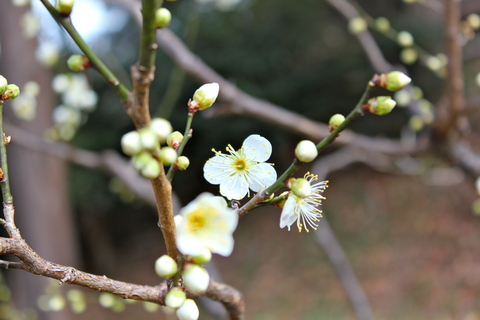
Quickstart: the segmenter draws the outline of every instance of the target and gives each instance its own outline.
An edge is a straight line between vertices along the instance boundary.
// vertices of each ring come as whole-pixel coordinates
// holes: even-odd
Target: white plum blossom
[[[290,226],[296,221],[299,232],[301,232],[303,227],[308,233],[309,231],[307,225],[316,230],[318,226],[317,223],[322,216],[322,211],[318,208],[321,204],[323,199],[326,199],[322,194],[327,187],[328,181],[323,181],[311,184],[312,182],[318,180],[318,176],[308,173],[303,177],[310,183],[311,191],[307,196],[303,197],[298,196],[292,191],[288,197],[287,201],[286,201],[281,214],[280,223],[280,228],[287,226],[288,230],[290,230]]]
[[[255,134],[246,138],[241,148],[237,151],[230,145],[226,146],[229,154],[223,154],[214,150],[216,155],[208,160],[204,166],[204,176],[206,180],[212,184],[220,184],[220,193],[227,198],[239,200],[244,198],[249,193],[249,189],[257,192],[263,188],[269,186],[275,182],[277,178],[277,174],[271,163],[263,163],[270,158],[272,150],[272,146],[266,138]]]
[[[207,193],[202,193],[196,199],[180,210],[180,215],[182,219],[175,219],[177,236],[176,240],[179,251],[184,254],[194,256],[200,255],[206,250],[216,253],[223,256],[229,256],[233,250],[234,240],[232,235],[238,224],[238,216],[234,210],[228,207],[224,198]]]

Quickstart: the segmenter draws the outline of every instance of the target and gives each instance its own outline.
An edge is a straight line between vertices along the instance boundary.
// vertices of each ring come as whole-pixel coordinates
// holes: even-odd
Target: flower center
[[[233,166],[236,170],[241,171],[245,170],[247,166],[246,161],[243,159],[238,159],[234,162]]]
[[[206,214],[203,209],[200,209],[195,211],[188,215],[188,227],[191,232],[195,232],[204,228],[206,224]]]

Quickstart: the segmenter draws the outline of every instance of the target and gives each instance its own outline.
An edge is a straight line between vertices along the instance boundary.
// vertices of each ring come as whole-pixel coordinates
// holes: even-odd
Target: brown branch
[[[208,288],[205,294],[205,296],[211,299],[219,301],[223,304],[227,311],[229,315],[231,320],[240,320],[244,319],[245,306],[242,294],[231,286],[211,280]]]

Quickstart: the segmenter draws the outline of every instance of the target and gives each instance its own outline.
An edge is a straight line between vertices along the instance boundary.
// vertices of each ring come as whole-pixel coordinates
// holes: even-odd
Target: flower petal
[[[223,256],[228,256],[232,253],[234,246],[234,241],[233,237],[229,234],[213,234],[208,244],[208,246],[211,251],[211,252],[216,253]]]
[[[272,151],[272,147],[269,141],[265,138],[259,135],[251,135],[244,140],[243,145],[243,149],[245,154],[248,159],[253,160],[259,162],[263,162],[269,159],[271,155]]]
[[[298,219],[298,215],[295,213],[296,201],[294,197],[295,196],[290,195],[287,200],[282,211],[280,221],[280,228],[285,228],[283,227],[287,226],[289,231],[290,231],[290,226]]]
[[[246,180],[243,176],[237,175],[234,175],[222,180],[220,184],[220,193],[226,197],[230,200],[234,199],[239,200],[243,199],[248,192],[248,184]]]
[[[269,164],[263,163],[259,163],[249,168],[247,177],[249,186],[251,190],[257,192],[264,187],[267,187],[273,184],[277,179],[277,174],[274,168]]]
[[[214,184],[221,184],[222,180],[228,178],[228,169],[230,168],[231,164],[230,165],[231,160],[227,156],[221,155],[217,155],[208,160],[205,164],[203,169],[204,171],[204,177],[209,183]]]

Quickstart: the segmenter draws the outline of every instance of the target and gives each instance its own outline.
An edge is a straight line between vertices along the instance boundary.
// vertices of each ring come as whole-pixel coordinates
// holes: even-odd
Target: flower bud
[[[345,117],[343,115],[339,114],[336,114],[332,116],[329,121],[330,131],[332,131],[336,129],[339,126],[345,121]]]
[[[73,8],[74,2],[74,0],[58,0],[56,6],[57,10],[62,16],[67,17],[71,14]]]
[[[471,26],[471,28],[475,30],[479,30],[480,28],[480,17],[479,15],[475,13],[470,13],[466,18],[467,23]]]
[[[189,159],[185,156],[181,156],[177,158],[175,162],[175,168],[178,170],[183,171],[187,169],[190,163]]]
[[[203,85],[195,91],[192,101],[191,100],[188,106],[196,111],[203,110],[212,106],[218,96],[219,92],[219,87],[218,83],[209,83]]]
[[[159,141],[157,136],[154,131],[153,131],[149,128],[142,128],[138,131],[139,135],[140,141],[142,148],[146,149],[147,150],[154,150],[158,148],[159,146]]]
[[[349,21],[348,27],[350,32],[355,35],[364,32],[367,28],[368,26],[366,20],[361,17],[355,17]]]
[[[310,195],[311,193],[311,186],[309,181],[303,178],[297,178],[292,182],[292,186],[291,190],[294,195],[300,198],[304,198]]]
[[[396,103],[391,97],[387,96],[378,96],[378,97],[370,99],[368,102],[366,111],[378,115],[385,115],[390,113],[396,105]]]
[[[186,300],[186,296],[185,292],[181,289],[177,287],[173,287],[167,294],[165,298],[165,304],[166,306],[174,309],[178,309],[180,307],[184,304]]]
[[[402,72],[398,71],[393,71],[386,74],[381,74],[379,80],[378,85],[385,88],[390,91],[397,91],[403,88],[409,84],[410,84],[411,80],[411,78],[410,78]]]
[[[140,170],[141,175],[146,178],[149,179],[154,179],[158,177],[160,173],[161,170],[160,163],[156,160],[152,158],[152,159],[145,164]]]
[[[178,131],[174,131],[168,135],[166,141],[168,146],[169,146],[175,149],[176,150],[178,149],[184,137],[183,134]]]
[[[159,139],[160,143],[164,143],[170,133],[172,133],[173,129],[169,121],[165,119],[161,118],[155,118],[153,119],[152,119],[149,125],[149,129],[154,132],[158,139]]]
[[[1,96],[1,100],[12,100],[16,98],[20,93],[20,90],[18,86],[14,84],[8,84],[6,87],[6,89]]]
[[[86,56],[79,54],[74,54],[69,57],[67,61],[67,65],[70,70],[74,72],[78,72],[83,71],[87,69],[92,65],[90,65],[90,61]]]
[[[155,13],[155,21],[156,27],[157,29],[165,27],[169,25],[170,25],[172,17],[170,12],[168,9],[164,8],[159,8]]]
[[[206,249],[199,255],[195,256],[192,257],[192,262],[198,265],[202,265],[209,262],[211,260],[212,256],[212,254],[210,250]]]
[[[388,19],[384,17],[377,17],[374,22],[376,30],[383,33],[388,32],[390,29],[390,23]]]
[[[156,260],[155,264],[155,268],[156,274],[160,277],[167,279],[172,277],[177,273],[178,269],[177,263],[174,259],[167,255],[162,256]]]
[[[140,171],[146,164],[152,160],[154,160],[152,156],[149,152],[143,151],[133,157],[132,162],[132,166],[133,164],[134,168]]]
[[[413,45],[414,43],[414,39],[412,35],[408,32],[406,31],[402,31],[397,34],[397,39],[396,39],[398,44],[403,47],[409,47]]]
[[[142,147],[140,139],[140,134],[136,131],[132,131],[123,135],[121,139],[121,146],[122,150],[126,155],[133,156],[137,154],[141,151]]]
[[[210,277],[206,269],[197,265],[193,264],[187,264],[182,274],[183,282],[184,286],[190,291],[197,294],[204,292],[208,287],[210,281]]]
[[[177,154],[175,150],[173,148],[169,147],[164,147],[160,149],[159,158],[162,163],[167,166],[174,164],[177,158]]]
[[[302,162],[310,162],[314,160],[317,156],[318,155],[318,151],[315,144],[311,141],[307,140],[302,140],[304,141],[299,142],[296,147],[295,150],[295,157]]]
[[[410,65],[416,62],[418,58],[418,52],[416,49],[412,48],[404,48],[400,53],[400,59],[401,59],[403,63]]]
[[[6,91],[8,84],[8,82],[6,78],[1,75],[0,76],[0,95],[1,95]]]
[[[194,300],[190,299],[186,299],[182,306],[176,311],[176,316],[177,316],[179,320],[198,320],[199,316],[199,310]]]

